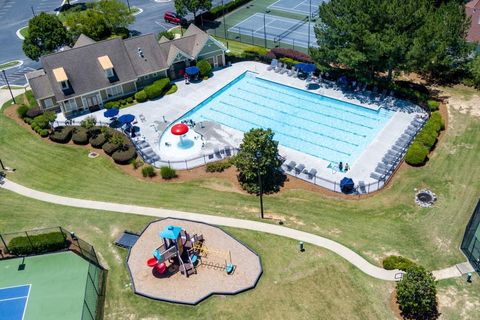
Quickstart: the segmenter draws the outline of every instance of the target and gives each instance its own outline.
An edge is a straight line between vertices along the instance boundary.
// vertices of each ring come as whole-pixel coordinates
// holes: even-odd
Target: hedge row
[[[232,166],[232,162],[229,160],[223,160],[225,161],[221,161],[210,163],[209,162],[206,166],[206,172],[222,172],[226,169],[230,168]]]
[[[409,164],[415,166],[423,165],[426,161],[428,155],[435,145],[439,134],[444,128],[444,123],[439,112],[433,112],[422,129],[417,135],[414,141],[407,151],[405,158],[405,161]]]
[[[148,99],[152,100],[160,97],[170,88],[170,84],[171,82],[169,78],[164,78],[162,79],[156,80],[154,83],[144,88],[143,92],[144,91]]]
[[[245,4],[253,0],[233,0],[223,5],[219,5],[211,8],[210,10],[206,12],[201,15],[203,19],[210,20],[214,20],[223,15],[224,14],[228,13]]]
[[[408,259],[401,256],[397,256],[393,255],[386,257],[383,261],[383,265],[384,269],[389,270],[393,270],[397,269],[405,271],[409,268],[415,265],[416,264],[412,261]]]
[[[132,95],[121,99],[109,101],[105,103],[104,108],[105,106],[105,109],[117,108],[121,108],[128,105],[133,103],[134,101],[134,95]]]
[[[209,76],[211,72],[212,68],[211,64],[206,60],[204,59],[197,61],[196,66],[198,67],[200,74],[202,77]]]
[[[51,252],[68,248],[69,243],[61,232],[53,232],[49,233],[43,234],[16,237],[10,240],[8,244],[8,249],[11,254],[16,255],[22,255],[37,254]]]
[[[293,49],[285,48],[272,48],[268,54],[270,57],[279,59],[282,58],[290,58],[294,60],[302,62],[313,63],[312,59],[309,55],[299,51]]]
[[[53,132],[50,134],[49,139],[54,142],[59,143],[65,144],[69,142],[71,140],[74,128],[69,126],[65,127],[64,126],[60,126],[55,128]]]

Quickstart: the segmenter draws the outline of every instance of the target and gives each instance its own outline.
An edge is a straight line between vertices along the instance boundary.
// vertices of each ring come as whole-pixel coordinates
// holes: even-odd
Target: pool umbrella
[[[112,118],[119,114],[119,109],[117,108],[112,108],[110,109],[109,109],[104,112],[104,116],[107,118]]]
[[[131,114],[126,114],[119,117],[118,120],[121,124],[125,124],[133,122],[135,118],[135,116]]]
[[[180,136],[180,143],[183,144],[183,141],[182,136],[188,132],[189,131],[189,127],[186,125],[182,123],[178,123],[171,127],[171,133],[175,135]]]
[[[190,66],[192,67],[187,67],[185,70],[186,74],[190,76],[197,75],[199,72],[199,68],[195,66]]]
[[[354,187],[354,183],[352,179],[350,178],[344,177],[340,182],[340,187],[343,193],[349,193],[353,191]]]
[[[296,68],[304,72],[304,73],[308,73],[313,72],[316,70],[316,66],[315,64],[303,63],[298,63],[300,64],[296,64],[295,67]]]

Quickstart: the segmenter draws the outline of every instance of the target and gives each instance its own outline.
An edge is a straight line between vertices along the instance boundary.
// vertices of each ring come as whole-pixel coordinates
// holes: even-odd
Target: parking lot
[[[38,14],[43,11],[51,13],[55,13],[55,9],[61,6],[62,0],[0,0],[0,39],[2,46],[0,52],[0,64],[12,60],[23,60],[23,65],[19,67],[6,70],[7,76],[10,84],[17,85],[24,85],[26,82],[24,74],[34,69],[41,67],[40,63],[28,59],[24,54],[22,48],[22,41],[16,35],[17,30],[27,25],[33,14]],[[165,11],[175,11],[173,1],[143,0],[129,0],[130,5],[140,8],[144,11],[137,15],[135,23],[129,28],[142,34],[149,33],[157,33],[169,29],[175,25],[164,22],[163,15]],[[0,77],[0,86],[4,85],[5,81],[2,74]],[[221,0],[213,0],[214,5],[221,3]],[[70,0],[72,4],[79,2],[75,0]],[[94,0],[86,0],[82,2],[90,2]]]

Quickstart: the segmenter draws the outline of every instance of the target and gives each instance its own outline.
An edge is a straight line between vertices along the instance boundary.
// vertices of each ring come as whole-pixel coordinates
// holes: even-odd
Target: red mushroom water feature
[[[189,127],[185,124],[181,123],[178,123],[171,127],[171,132],[173,135],[180,136],[180,144],[183,144],[183,141],[182,136],[188,132],[189,131]]]

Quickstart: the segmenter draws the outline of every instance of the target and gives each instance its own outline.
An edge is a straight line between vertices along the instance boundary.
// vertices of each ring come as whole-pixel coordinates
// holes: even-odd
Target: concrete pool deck
[[[357,159],[356,163],[350,163],[350,170],[346,173],[338,172],[331,169],[326,161],[280,145],[279,150],[281,155],[286,158],[285,165],[291,161],[304,165],[306,170],[317,169],[317,177],[314,182],[331,190],[334,183],[338,184],[341,179],[345,176],[352,178],[355,182],[362,181],[366,184],[377,183],[370,176],[385,154],[415,118],[422,113],[420,108],[406,101],[387,99],[381,102],[369,103],[359,95],[345,95],[342,91],[323,87],[313,90],[306,90],[305,81],[267,70],[268,65],[256,62],[247,61],[234,64],[230,67],[215,71],[213,77],[208,80],[197,83],[186,84],[182,81],[175,82],[179,89],[176,93],[165,96],[158,100],[138,104],[121,110],[120,114],[129,113],[135,115],[138,122],[136,126],[140,127],[140,137],[150,144],[154,152],[160,156],[161,161],[154,164],[161,167],[171,161],[170,165],[177,169],[185,169],[187,163],[181,160],[197,159],[189,162],[188,167],[204,165],[206,155],[216,160],[210,155],[229,146],[237,149],[243,137],[243,132],[218,124],[212,134],[206,139],[200,139],[193,141],[204,146],[191,148],[191,152],[182,150],[180,158],[174,143],[172,146],[172,136],[168,131],[162,138],[162,132],[174,121],[196,106],[246,71],[254,72],[258,77],[307,91],[323,95],[375,110],[382,107],[393,108],[397,111]],[[73,119],[77,121],[89,116],[94,116],[99,121],[108,121],[103,115],[104,109],[97,112],[81,116]],[[291,174],[307,181],[314,181],[303,173],[295,174],[295,170],[291,170]],[[58,120],[64,120],[63,116],[59,115]]]

